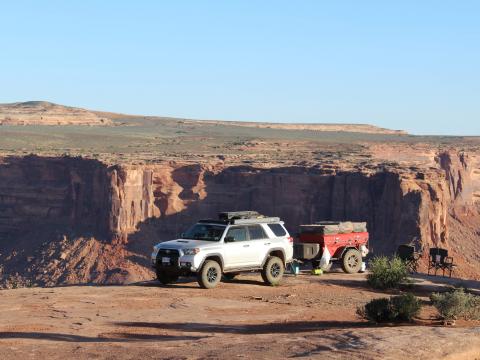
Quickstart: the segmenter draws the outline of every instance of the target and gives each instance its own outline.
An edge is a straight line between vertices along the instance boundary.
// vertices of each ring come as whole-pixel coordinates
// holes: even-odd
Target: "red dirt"
[[[369,324],[355,316],[356,308],[371,299],[390,295],[373,291],[365,286],[364,276],[333,273],[318,277],[306,275],[287,277],[284,285],[277,287],[262,286],[259,276],[241,276],[238,280],[222,284],[214,290],[200,290],[195,282],[184,282],[167,287],[159,287],[154,281],[138,286],[78,286],[54,288],[30,288],[0,291],[0,344],[2,359],[37,358],[62,359],[74,357],[78,359],[124,359],[147,358],[188,359],[319,357],[327,359],[403,359],[407,358],[426,359],[436,358],[469,359],[480,353],[480,324],[471,322],[459,323],[454,327],[440,327],[434,309],[426,306],[415,323],[396,326],[377,326]]]

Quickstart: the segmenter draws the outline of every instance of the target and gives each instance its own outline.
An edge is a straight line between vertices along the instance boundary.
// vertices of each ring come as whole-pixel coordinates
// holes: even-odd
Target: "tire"
[[[361,254],[358,250],[354,249],[348,249],[344,254],[342,258],[342,269],[347,273],[357,273],[360,271],[362,264],[362,258]]]
[[[277,285],[281,282],[285,269],[283,261],[279,257],[273,256],[269,256],[265,264],[261,273],[262,278],[265,283],[273,286]]]
[[[158,280],[161,284],[165,285],[169,284],[174,283],[177,281],[179,276],[175,274],[170,274],[165,272],[159,271],[161,270],[156,270],[156,275]]]
[[[239,274],[237,273],[225,273],[227,274],[223,274],[223,278],[227,281],[231,281],[235,279],[234,278]]]
[[[213,260],[207,260],[204,264],[201,269],[197,274],[197,280],[201,288],[209,289],[213,288],[220,282],[222,275],[222,271],[219,263]]]

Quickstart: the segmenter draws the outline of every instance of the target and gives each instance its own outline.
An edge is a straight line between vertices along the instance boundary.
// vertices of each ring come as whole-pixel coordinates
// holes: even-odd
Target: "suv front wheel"
[[[220,282],[222,275],[222,271],[219,263],[213,260],[206,260],[200,271],[199,271],[197,275],[197,280],[199,284],[202,288],[208,289],[213,288]]]
[[[285,268],[283,261],[278,257],[274,256],[270,256],[267,260],[265,264],[261,273],[263,281],[267,284],[275,286],[279,284],[283,276]]]

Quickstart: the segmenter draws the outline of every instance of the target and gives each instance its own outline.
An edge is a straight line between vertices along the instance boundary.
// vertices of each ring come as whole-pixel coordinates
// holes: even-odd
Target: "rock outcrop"
[[[94,112],[84,109],[59,105],[43,101],[30,101],[28,102],[6,104],[0,104],[0,125],[89,125],[93,126],[104,125],[112,125],[111,119],[101,116]]]

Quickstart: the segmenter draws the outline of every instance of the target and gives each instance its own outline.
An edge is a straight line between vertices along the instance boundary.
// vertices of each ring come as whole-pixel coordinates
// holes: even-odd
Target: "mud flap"
[[[331,255],[329,251],[327,246],[325,246],[322,256],[320,260],[320,265],[319,267],[324,270],[327,269],[331,259]]]

